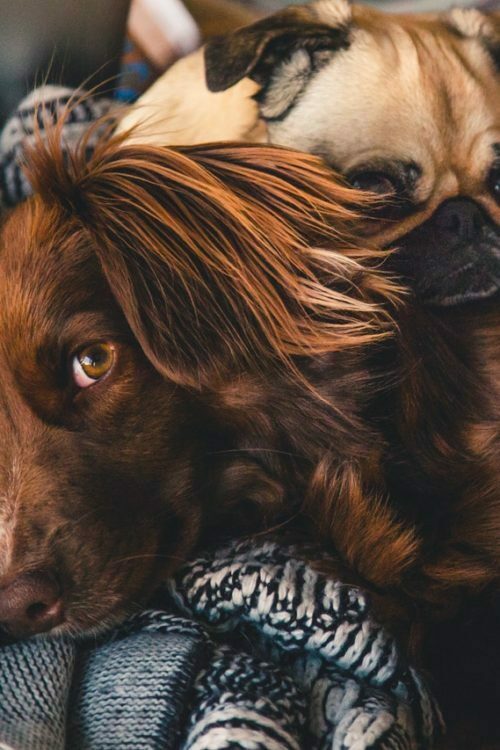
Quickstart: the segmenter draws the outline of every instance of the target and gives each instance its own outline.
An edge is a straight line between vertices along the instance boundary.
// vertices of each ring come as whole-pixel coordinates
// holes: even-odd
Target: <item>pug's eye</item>
[[[381,172],[375,171],[367,171],[355,174],[350,177],[350,183],[352,187],[356,189],[373,193],[380,195],[392,196],[397,193],[398,187],[393,178]]]
[[[489,188],[491,193],[498,203],[500,203],[500,167],[496,167],[490,172],[489,181]]]
[[[88,346],[79,351],[73,358],[72,363],[73,380],[79,388],[86,388],[94,384],[108,374],[112,368],[115,361],[116,355],[115,347],[107,343],[96,343]]]

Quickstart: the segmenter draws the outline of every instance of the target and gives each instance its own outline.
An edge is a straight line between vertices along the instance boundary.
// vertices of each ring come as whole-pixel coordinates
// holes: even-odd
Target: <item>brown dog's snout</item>
[[[44,572],[35,572],[20,576],[4,587],[0,588],[0,624],[6,628],[11,635],[18,636],[28,636],[48,631],[63,621],[63,605],[61,595],[61,589],[55,578],[51,574]]]

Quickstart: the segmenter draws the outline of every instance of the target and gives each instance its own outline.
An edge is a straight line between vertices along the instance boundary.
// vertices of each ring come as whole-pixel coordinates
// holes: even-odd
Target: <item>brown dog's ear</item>
[[[307,6],[291,7],[227,35],[210,40],[204,48],[207,86],[213,92],[222,91],[234,85],[243,78],[249,76],[258,83],[265,86],[279,65],[290,60],[294,53],[302,52],[303,61],[297,74],[304,77],[307,60],[312,70],[315,54],[347,47],[351,10],[346,0],[330,0]]]
[[[219,378],[249,368],[254,371],[285,364],[294,372],[293,358],[359,345],[379,338],[389,329],[388,315],[376,302],[393,294],[391,284],[368,266],[382,255],[354,242],[349,228],[358,220],[353,201],[364,197],[334,181],[333,174],[312,156],[266,146],[207,145],[174,150],[150,146],[127,146],[103,142],[89,162],[82,154],[66,163],[57,144],[51,153],[41,145],[31,155],[30,178],[43,204],[59,205],[62,217],[74,216],[91,242],[107,282],[145,354],[159,372],[179,384],[198,388],[217,383]]]

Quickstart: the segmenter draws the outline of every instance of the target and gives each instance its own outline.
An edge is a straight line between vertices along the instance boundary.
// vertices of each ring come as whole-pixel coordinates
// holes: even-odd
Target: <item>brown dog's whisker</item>
[[[176,555],[170,555],[159,553],[153,553],[149,554],[144,554],[129,556],[124,557],[113,560],[112,563],[113,566],[135,561],[150,559],[157,560],[171,560],[183,564],[188,562],[189,557],[183,557]]]
[[[252,447],[250,448],[238,448],[215,451],[209,451],[207,455],[217,456],[222,455],[240,454],[242,455],[254,453],[269,453],[302,459],[306,457],[305,455],[300,455],[300,454],[267,447]]]

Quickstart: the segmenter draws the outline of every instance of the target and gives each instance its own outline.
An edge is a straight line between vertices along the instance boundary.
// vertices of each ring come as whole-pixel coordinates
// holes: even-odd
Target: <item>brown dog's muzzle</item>
[[[60,586],[53,575],[47,572],[41,571],[19,576],[6,585],[0,588],[0,624],[12,635],[18,637],[25,637],[48,631],[60,624],[64,616],[62,599]]]
[[[394,265],[415,290],[419,298],[426,303],[439,306],[448,306],[488,298],[495,294],[500,287],[500,230],[481,206],[469,198],[458,197],[443,202],[430,218],[399,241],[398,250],[393,257]]]

